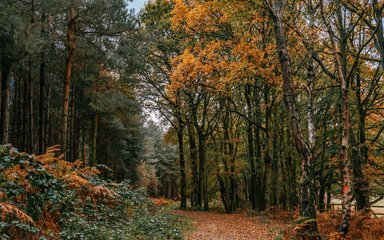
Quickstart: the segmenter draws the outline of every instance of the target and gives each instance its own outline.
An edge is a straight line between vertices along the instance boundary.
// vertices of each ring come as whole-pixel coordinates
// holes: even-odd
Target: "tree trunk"
[[[46,46],[44,43],[41,48],[40,55],[40,62],[39,85],[40,96],[39,103],[39,154],[43,154],[47,146],[46,135],[46,126],[47,122],[46,113],[47,109],[46,104],[47,106],[46,77],[46,61],[45,50]],[[43,40],[47,40],[46,21],[46,15],[43,8],[42,10],[41,23],[41,30],[40,35]]]
[[[201,197],[201,193],[199,190],[199,180],[198,175],[199,177],[197,158],[197,151],[195,139],[194,128],[191,123],[188,126],[188,132],[189,146],[191,163],[192,173],[192,181],[193,187],[192,185],[193,196],[193,200],[190,200],[193,202],[192,206],[197,206],[195,205],[201,206],[202,204]]]
[[[206,156],[205,143],[204,137],[200,134],[198,134],[199,152],[199,178],[200,188],[202,192],[203,205],[204,210],[207,211],[209,210],[208,200],[207,183],[207,178],[205,170],[205,160]]]
[[[247,126],[247,140],[248,154],[249,162],[251,170],[251,178],[249,190],[249,197],[251,201],[253,210],[254,209],[256,209],[256,197],[257,199],[256,190],[257,187],[256,182],[256,173],[255,156],[254,149],[253,130],[252,125],[250,121],[248,121]],[[252,107],[250,97],[251,90],[249,85],[248,83],[245,87],[245,92],[247,107],[247,114],[249,119],[252,119]]]
[[[45,59],[44,44],[43,46],[40,53],[40,80],[39,84],[40,88],[39,112],[39,153],[42,154],[45,150],[46,146],[45,142],[46,134],[45,129],[46,131],[46,112],[45,114],[46,108],[46,76],[45,72],[46,66]],[[42,13],[42,18],[41,23],[42,21],[41,35],[44,36],[46,35],[45,24],[46,17],[45,13]]]
[[[35,138],[34,137],[34,111],[33,104],[34,86],[32,73],[33,69],[32,62],[32,56],[33,55],[29,54],[28,67],[28,130],[29,128],[28,137],[28,152],[30,153],[34,153],[35,151],[34,146],[35,148],[34,142]],[[34,0],[32,0],[31,3],[31,18],[30,22],[32,26],[34,23]]]
[[[294,210],[298,205],[297,191],[296,176],[296,162],[292,156],[292,149],[293,147],[291,143],[292,139],[290,133],[288,125],[285,130],[286,132],[285,149],[287,149],[286,163],[287,169],[287,175],[286,177],[288,185],[288,191],[287,196],[288,200],[288,206],[290,210]]]
[[[264,198],[265,210],[269,210],[271,206],[271,202],[272,168],[273,143],[272,117],[272,109],[271,104],[269,98],[269,94],[270,88],[267,86],[265,86],[264,93],[264,100],[266,107],[265,123],[266,135],[266,143],[264,157],[265,170],[264,175]]]
[[[2,144],[6,144],[9,143],[9,125],[10,117],[9,112],[10,114],[9,108],[10,102],[9,104],[10,96],[10,81],[11,71],[12,65],[9,63],[1,63],[1,117],[1,124],[0,139]]]
[[[90,166],[94,166],[97,162],[97,135],[98,131],[99,115],[97,112],[94,117],[93,124],[92,144],[92,154],[90,162]]]
[[[351,130],[351,142],[354,147],[352,150],[353,177],[353,181],[356,203],[357,210],[361,210],[369,207],[369,194],[368,190],[369,188],[369,184],[362,170],[362,165],[367,164],[368,160],[368,148],[366,145],[365,127],[366,111],[363,105],[361,97],[361,83],[360,74],[358,73],[356,77],[356,93],[358,113],[358,141],[355,140],[354,134]]]
[[[290,58],[288,52],[286,42],[286,38],[283,23],[283,2],[280,0],[276,0],[270,8],[271,14],[274,24],[275,35],[279,59],[281,66],[283,82],[283,98],[287,109],[289,128],[301,160],[301,197],[300,216],[309,220],[300,223],[298,234],[309,239],[320,239],[317,227],[316,218],[315,201],[310,198],[311,192],[310,186],[314,184],[314,180],[311,171],[310,171],[313,158],[310,148],[304,139],[303,135],[299,127],[299,120],[295,102],[295,97],[293,91],[292,74]]]
[[[310,153],[309,153],[306,165],[307,165],[308,177],[307,176],[308,183],[303,184],[302,190],[308,192],[307,198],[312,206],[308,210],[311,217],[316,217],[316,195],[317,191],[315,181],[314,166],[316,162],[315,155],[316,138],[315,133],[316,133],[314,121],[313,105],[314,99],[315,73],[314,59],[312,45],[313,45],[311,37],[309,41],[310,48],[308,53],[307,72],[307,110],[306,108],[308,139],[308,146]],[[313,32],[315,27],[314,25],[315,19],[315,10],[312,1],[309,1],[308,9],[310,16],[310,31]],[[306,181],[304,178],[302,182]]]
[[[341,166],[341,173],[343,180],[342,200],[343,214],[341,223],[338,230],[344,237],[348,232],[350,224],[351,210],[351,203],[352,199],[351,192],[350,168],[349,147],[349,132],[350,128],[349,115],[349,105],[348,86],[346,76],[346,42],[345,33],[342,16],[341,5],[339,2],[338,7],[336,12],[337,16],[339,32],[340,32],[340,56],[336,45],[334,32],[331,26],[325,17],[324,11],[323,0],[320,1],[323,20],[324,24],[326,24],[330,40],[334,58],[337,77],[340,83],[342,99],[342,118],[343,124],[341,144],[341,154],[340,158]]]
[[[69,137],[68,141],[69,147],[67,151],[68,155],[67,156],[68,161],[72,161],[77,160],[74,158],[75,146],[75,127],[76,103],[75,105],[76,100],[76,96],[75,85],[73,81],[72,80],[71,89],[70,106],[69,125]]]
[[[181,203],[180,208],[182,209],[186,209],[187,205],[186,200],[187,202],[186,195],[186,179],[185,166],[184,151],[183,132],[183,126],[181,126],[182,124],[180,119],[179,121],[179,125],[177,130],[178,142],[178,146],[180,162],[180,167],[181,187]]]
[[[255,165],[256,171],[256,198],[255,202],[256,206],[256,209],[260,211],[265,210],[264,193],[264,185],[265,183],[263,182],[264,176],[262,153],[261,144],[262,146],[261,139],[261,132],[259,127],[255,126],[255,151],[256,167]],[[260,93],[256,86],[254,90],[255,106],[255,117],[256,123],[260,126],[262,123],[262,116],[260,100]]]
[[[375,23],[378,25],[377,28],[378,29],[371,29],[376,32],[375,44],[378,51],[380,55],[381,59],[381,64],[384,69],[384,32],[382,19],[383,13],[383,7],[381,7],[378,0],[373,0],[372,3],[373,8],[374,12]]]
[[[24,151],[28,151],[27,146],[28,148],[28,137],[27,139],[28,133],[28,86],[27,79],[24,78],[23,85],[23,117],[22,140],[22,150]]]
[[[32,58],[33,57],[29,56],[28,79],[27,86],[28,92],[28,129],[27,140],[28,138],[27,151],[30,153],[34,153],[34,118],[33,99],[33,86],[32,67]]]
[[[67,48],[66,66],[65,73],[64,96],[63,112],[62,131],[62,150],[66,159],[68,156],[68,125],[69,103],[70,91],[71,81],[72,67],[74,59],[74,51],[76,47],[76,23],[75,25],[76,15],[75,7],[72,3],[68,8],[68,23],[66,48]]]
[[[13,145],[20,149],[21,145],[21,141],[22,133],[21,134],[22,126],[22,118],[21,120],[22,108],[18,106],[22,106],[21,96],[21,92],[20,81],[16,80],[16,76],[15,78],[14,85],[14,93],[13,114],[13,121],[12,128],[13,132],[12,136],[11,141]]]
[[[52,141],[51,132],[51,128],[52,130],[50,119],[51,119],[50,110],[50,103],[51,91],[51,87],[48,87],[47,89],[46,98],[45,111],[45,144],[46,146],[50,146],[53,145]]]
[[[287,187],[288,183],[287,178],[287,173],[286,171],[288,170],[285,164],[282,156],[279,160],[281,168],[281,172],[282,188],[282,193],[279,201],[281,205],[283,210],[287,210],[287,198],[288,194]],[[281,150],[283,149],[282,147]]]
[[[278,181],[279,175],[279,169],[278,165],[279,161],[278,153],[280,150],[278,146],[278,135],[276,129],[274,129],[273,140],[273,149],[272,166],[271,191],[271,203],[272,209],[278,210],[279,200],[278,202],[279,196],[278,191],[279,179]]]
[[[199,158],[199,188],[202,194],[202,198],[204,206],[204,210],[208,211],[208,200],[207,185],[205,169],[205,161],[206,155],[205,144],[205,140],[203,134],[200,129],[197,128],[199,127],[197,124],[197,119],[195,119],[195,126],[197,130],[198,134],[197,133],[198,138]]]

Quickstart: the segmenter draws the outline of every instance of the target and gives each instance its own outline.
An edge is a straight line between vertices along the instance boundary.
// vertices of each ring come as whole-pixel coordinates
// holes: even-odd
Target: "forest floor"
[[[175,210],[171,213],[186,217],[192,220],[193,225],[191,229],[187,234],[186,239],[191,240],[246,240],[250,239],[267,240],[272,240],[282,236],[284,230],[290,227],[290,225],[282,219],[277,219],[274,217],[266,215],[250,215],[246,213],[238,213],[228,214],[215,212],[187,211]]]

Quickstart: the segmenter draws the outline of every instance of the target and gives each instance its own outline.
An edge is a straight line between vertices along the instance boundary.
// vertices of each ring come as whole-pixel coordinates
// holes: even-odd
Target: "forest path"
[[[283,232],[289,225],[278,219],[271,219],[266,216],[255,215],[251,217],[244,213],[225,214],[225,213],[210,212],[190,211],[175,210],[171,213],[191,218],[194,226],[191,231],[187,234],[187,240],[248,240],[252,239],[263,240],[272,240],[282,234]]]

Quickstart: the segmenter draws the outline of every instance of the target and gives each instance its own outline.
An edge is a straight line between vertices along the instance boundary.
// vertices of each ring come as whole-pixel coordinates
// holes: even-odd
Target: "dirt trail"
[[[206,212],[186,211],[177,210],[172,213],[185,216],[191,219],[194,225],[193,230],[188,234],[187,239],[190,240],[250,240],[254,239],[257,240],[273,240],[283,232],[285,228],[290,227],[282,221],[274,219],[272,220],[264,216],[258,216],[250,217],[243,213],[230,214]]]

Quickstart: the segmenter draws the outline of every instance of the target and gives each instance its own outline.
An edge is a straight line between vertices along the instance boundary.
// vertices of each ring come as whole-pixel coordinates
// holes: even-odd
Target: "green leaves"
[[[85,218],[75,214],[69,214],[64,223],[64,228],[60,235],[62,239],[93,239],[97,240],[116,239],[182,239],[182,228],[183,222],[179,217],[167,214],[157,207],[152,204],[147,197],[144,189],[132,189],[126,181],[113,186],[113,190],[121,196],[121,204],[116,206],[98,205],[89,204],[84,208]],[[109,185],[105,181],[104,185]]]
[[[70,163],[43,155],[36,158],[24,153],[19,153],[10,146],[0,148],[0,191],[2,199],[9,209],[0,207],[0,239],[31,239],[39,234],[44,239],[90,239],[182,239],[182,222],[177,217],[169,215],[153,204],[148,198],[145,189],[133,189],[128,180],[120,183],[112,183],[101,179],[94,175],[89,176],[89,187],[96,186],[115,193],[119,198],[92,195],[86,188],[74,189],[70,187],[70,183],[60,179],[60,168]],[[20,220],[10,207],[15,207],[20,215],[30,218],[29,222]],[[67,174],[68,169],[61,174]]]

